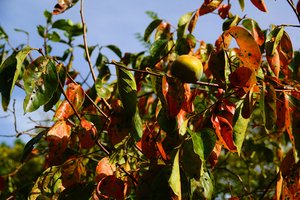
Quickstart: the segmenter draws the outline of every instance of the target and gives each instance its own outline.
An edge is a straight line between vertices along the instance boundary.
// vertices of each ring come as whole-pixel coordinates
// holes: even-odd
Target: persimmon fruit
[[[171,75],[181,80],[182,82],[187,83],[194,83],[200,79],[203,73],[203,66],[200,60],[194,56],[188,55],[181,55],[172,63],[171,68]]]

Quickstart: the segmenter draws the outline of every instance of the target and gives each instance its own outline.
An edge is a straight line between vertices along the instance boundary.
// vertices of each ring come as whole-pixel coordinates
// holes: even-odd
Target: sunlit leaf
[[[176,151],[172,153],[176,155],[172,158],[172,169],[171,174],[168,180],[169,184],[175,195],[177,195],[181,200],[181,186],[180,173],[179,160],[179,156],[181,149],[182,148],[177,148],[172,151]]]
[[[143,133],[143,123],[141,118],[139,114],[138,113],[138,109],[137,111],[134,116],[133,115],[132,122],[131,131],[134,138],[136,142],[140,141],[142,137]]]
[[[267,12],[268,13],[267,9],[264,3],[264,0],[251,0],[252,4],[258,8],[260,10],[264,12]]]
[[[244,7],[245,5],[244,0],[239,0],[239,4],[241,8],[242,11],[244,11]]]
[[[58,120],[54,126],[52,126],[49,130],[47,134],[47,140],[49,144],[49,148],[51,153],[57,156],[58,155],[59,155],[66,149],[70,138],[71,130],[72,125],[67,121],[65,120]]]
[[[79,0],[58,0],[58,2],[54,7],[54,9],[52,13],[50,13],[56,15],[60,14],[73,7]]]
[[[0,28],[0,40],[3,39],[5,39],[7,41],[8,40],[8,36],[2,27],[1,25]]]
[[[24,110],[24,114],[28,112],[32,112],[38,109],[42,105],[46,104],[52,98],[53,94],[57,90],[58,82],[58,77],[57,70],[53,61],[47,59],[41,56],[25,68],[25,72],[23,77],[26,95],[23,105]]]
[[[68,100],[66,100],[63,101],[57,110],[54,116],[54,118],[55,120],[60,119],[67,118],[75,113],[75,112],[70,104],[70,103],[73,105],[74,109],[78,110],[82,105],[84,101],[85,95],[84,91],[81,86],[74,83],[70,83],[67,88],[66,91],[66,95],[68,98],[70,102],[69,104]]]
[[[107,157],[102,158],[99,162],[98,162],[95,173],[95,182],[98,183],[102,178],[106,176],[113,175],[113,173],[115,170],[115,165],[111,165],[109,162],[109,158]]]
[[[218,8],[220,4],[221,4],[223,0],[211,0],[213,1],[209,1],[209,3],[204,2],[200,8],[200,16],[202,16],[203,15],[211,12]]]
[[[222,30],[225,31],[231,28],[232,27],[236,26],[240,20],[241,20],[237,14],[233,17],[229,18],[223,22]]]
[[[66,187],[66,188],[75,183],[79,183],[83,182],[86,175],[86,171],[85,167],[83,163],[83,157],[77,157],[79,158],[74,157],[69,159],[61,166],[62,182],[63,186]]]
[[[168,39],[171,35],[170,31],[171,27],[172,26],[168,23],[161,23],[157,28],[155,35],[155,41],[159,40],[160,39]]]
[[[193,31],[197,22],[200,12],[200,8],[198,8],[194,14],[192,18],[189,23],[188,28],[189,33],[192,34]]]
[[[242,25],[247,29],[250,31],[258,45],[260,45],[260,46],[265,42],[265,38],[264,33],[260,28],[258,24],[255,20],[247,18],[248,19],[243,20]]]
[[[193,12],[189,12],[185,14],[179,19],[177,33],[177,40],[179,40],[184,36],[188,26],[190,20],[193,14]]]
[[[109,90],[110,89],[105,88],[103,85],[103,79],[97,78],[95,82],[95,88],[97,92],[97,96],[101,97],[102,98],[108,99],[110,97],[111,93]]]
[[[92,122],[87,121],[87,120],[84,119],[80,121],[80,129],[78,135],[80,141],[81,147],[88,149],[92,148],[94,145],[96,141],[96,138],[97,130],[95,126]]]
[[[152,61],[153,65],[162,57],[160,56],[163,56],[167,53],[166,48],[168,44],[169,40],[170,39],[159,39],[161,40],[156,40],[151,46],[149,50],[150,50],[150,54],[152,55],[153,63]]]
[[[256,73],[257,74],[260,66],[261,58],[261,53],[257,43],[256,42],[252,35],[245,29],[241,27],[235,26],[228,30],[228,32],[231,36],[235,38],[237,43],[239,46],[243,54],[244,55],[239,58],[242,60],[244,66],[253,69]]]
[[[152,32],[160,25],[163,20],[159,19],[156,19],[152,21],[148,26],[145,31],[144,36],[144,40],[145,42],[149,42],[149,38],[150,38]]]
[[[231,4],[227,5],[223,4],[219,6],[218,11],[219,16],[223,19],[225,19],[228,15],[229,11],[231,7]]]
[[[193,199],[214,199],[215,197],[216,190],[215,183],[212,173],[211,174],[208,170],[207,172],[204,172],[202,178],[201,176],[200,181],[197,181],[192,179],[191,182],[191,190],[193,197]]]
[[[233,141],[235,145],[237,148],[238,154],[240,154],[244,139],[246,132],[249,119],[246,119],[242,117],[242,109],[243,103],[241,100],[237,105],[237,106],[233,119],[233,132],[232,130]]]

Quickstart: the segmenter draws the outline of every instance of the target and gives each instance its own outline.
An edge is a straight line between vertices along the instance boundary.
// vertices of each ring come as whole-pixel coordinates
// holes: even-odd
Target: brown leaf
[[[200,16],[202,16],[203,15],[211,12],[218,8],[220,4],[221,4],[223,0],[212,0],[208,1],[204,1],[204,2],[200,8]]]
[[[229,11],[231,7],[231,4],[227,5],[224,4],[220,5],[220,6],[218,10],[218,13],[221,18],[224,19],[228,16]]]

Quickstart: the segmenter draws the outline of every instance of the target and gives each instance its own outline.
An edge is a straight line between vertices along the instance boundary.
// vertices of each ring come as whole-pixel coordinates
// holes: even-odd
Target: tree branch
[[[291,0],[287,0],[287,1],[292,8],[298,19],[298,20],[300,24],[300,16],[294,4]]]

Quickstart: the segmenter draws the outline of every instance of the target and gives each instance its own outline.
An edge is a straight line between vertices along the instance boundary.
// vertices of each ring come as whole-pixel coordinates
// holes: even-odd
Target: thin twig
[[[259,200],[262,200],[266,194],[269,190],[273,183],[276,181],[279,174],[279,171],[273,179],[272,179],[267,187],[264,191],[262,195]]]
[[[287,0],[287,1],[292,8],[298,19],[298,20],[300,24],[300,16],[294,4],[291,0]]]
[[[232,174],[232,175],[236,176],[242,185],[245,192],[247,193],[247,189],[242,181],[241,177],[230,170],[224,167],[220,168],[219,167],[215,167],[215,169],[220,169],[225,170]]]
[[[94,72],[90,58],[87,44],[86,33],[86,25],[84,20],[83,9],[83,0],[81,0],[81,11],[80,9],[81,18],[83,26],[83,37],[85,49],[86,54],[90,69],[91,72],[95,83],[96,80],[96,77]]]

